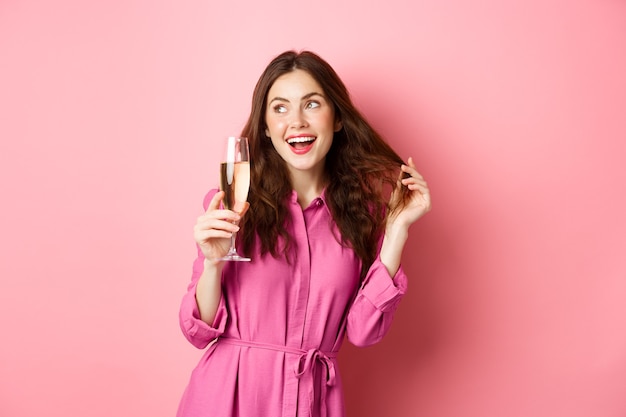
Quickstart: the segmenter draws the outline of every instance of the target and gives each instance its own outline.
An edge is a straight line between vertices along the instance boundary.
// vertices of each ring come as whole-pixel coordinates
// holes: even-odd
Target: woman
[[[430,194],[426,183],[416,170],[411,158],[406,165],[369,125],[353,106],[345,86],[330,65],[313,53],[288,51],[273,59],[255,86],[250,117],[241,135],[250,139],[251,183],[248,205],[240,214],[219,208],[225,193],[214,190],[205,197],[206,213],[199,217],[193,233],[199,248],[191,282],[180,309],[180,325],[187,339],[197,348],[209,347],[191,377],[179,407],[178,416],[245,417],[345,416],[343,394],[336,356],[345,336],[358,347],[377,343],[389,329],[394,312],[407,287],[407,278],[400,266],[401,253],[408,236],[408,227],[430,209]],[[252,262],[229,262],[213,261],[228,252],[231,234],[238,231],[240,247]]]

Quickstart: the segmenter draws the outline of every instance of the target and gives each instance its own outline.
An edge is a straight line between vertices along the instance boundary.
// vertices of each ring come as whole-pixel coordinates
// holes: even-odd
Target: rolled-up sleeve
[[[402,298],[406,292],[408,280],[401,266],[392,278],[383,263],[378,258],[371,266],[364,280],[348,313],[347,322],[347,336],[351,343],[357,346],[368,346],[379,342],[389,330],[396,310]]]
[[[179,315],[179,320],[181,329],[184,335],[191,344],[200,349],[204,348],[214,339],[221,335],[224,331],[228,315],[223,295],[220,300],[213,324],[209,325],[200,318],[200,314],[196,299],[196,289],[199,278],[203,270],[203,264],[204,258],[200,251],[198,257],[194,263],[192,278],[191,282],[188,287],[187,292],[183,297],[180,308]]]
[[[191,344],[200,349],[204,348],[214,339],[223,334],[228,316],[223,294],[221,297],[213,324],[209,325],[200,318],[200,314],[196,298],[196,288],[204,267],[204,256],[198,247],[196,260],[194,260],[191,281],[181,302],[179,313],[179,321],[181,329],[184,335]],[[211,190],[205,197],[203,206],[206,210],[210,201],[217,190]]]

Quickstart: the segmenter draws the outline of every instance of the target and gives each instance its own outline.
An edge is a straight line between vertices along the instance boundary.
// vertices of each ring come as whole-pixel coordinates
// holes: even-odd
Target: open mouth
[[[288,139],[287,142],[290,146],[296,149],[302,149],[306,148],[312,144],[316,139],[317,138],[310,136],[312,137],[296,137]]]

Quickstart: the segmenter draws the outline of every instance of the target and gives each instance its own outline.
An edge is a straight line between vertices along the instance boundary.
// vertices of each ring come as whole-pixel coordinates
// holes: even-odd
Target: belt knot
[[[317,349],[310,349],[304,353],[302,353],[297,363],[294,371],[297,378],[301,378],[305,374],[313,375],[315,362],[318,361],[326,368],[326,385],[330,386],[334,385],[335,379],[335,368],[331,358],[321,351]]]

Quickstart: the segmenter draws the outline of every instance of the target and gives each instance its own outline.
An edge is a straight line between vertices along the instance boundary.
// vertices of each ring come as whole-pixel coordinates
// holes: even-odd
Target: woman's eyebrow
[[[321,93],[317,92],[311,92],[302,97],[302,101],[303,100],[313,97],[311,96],[320,96],[324,98],[326,97]]]
[[[312,92],[305,95],[301,98],[301,100],[305,100],[310,98],[314,96],[319,96],[324,98],[326,97],[322,94],[318,92]],[[271,101],[267,104],[270,104],[275,101],[278,101],[289,102],[289,100],[285,98],[278,96],[270,100]]]

